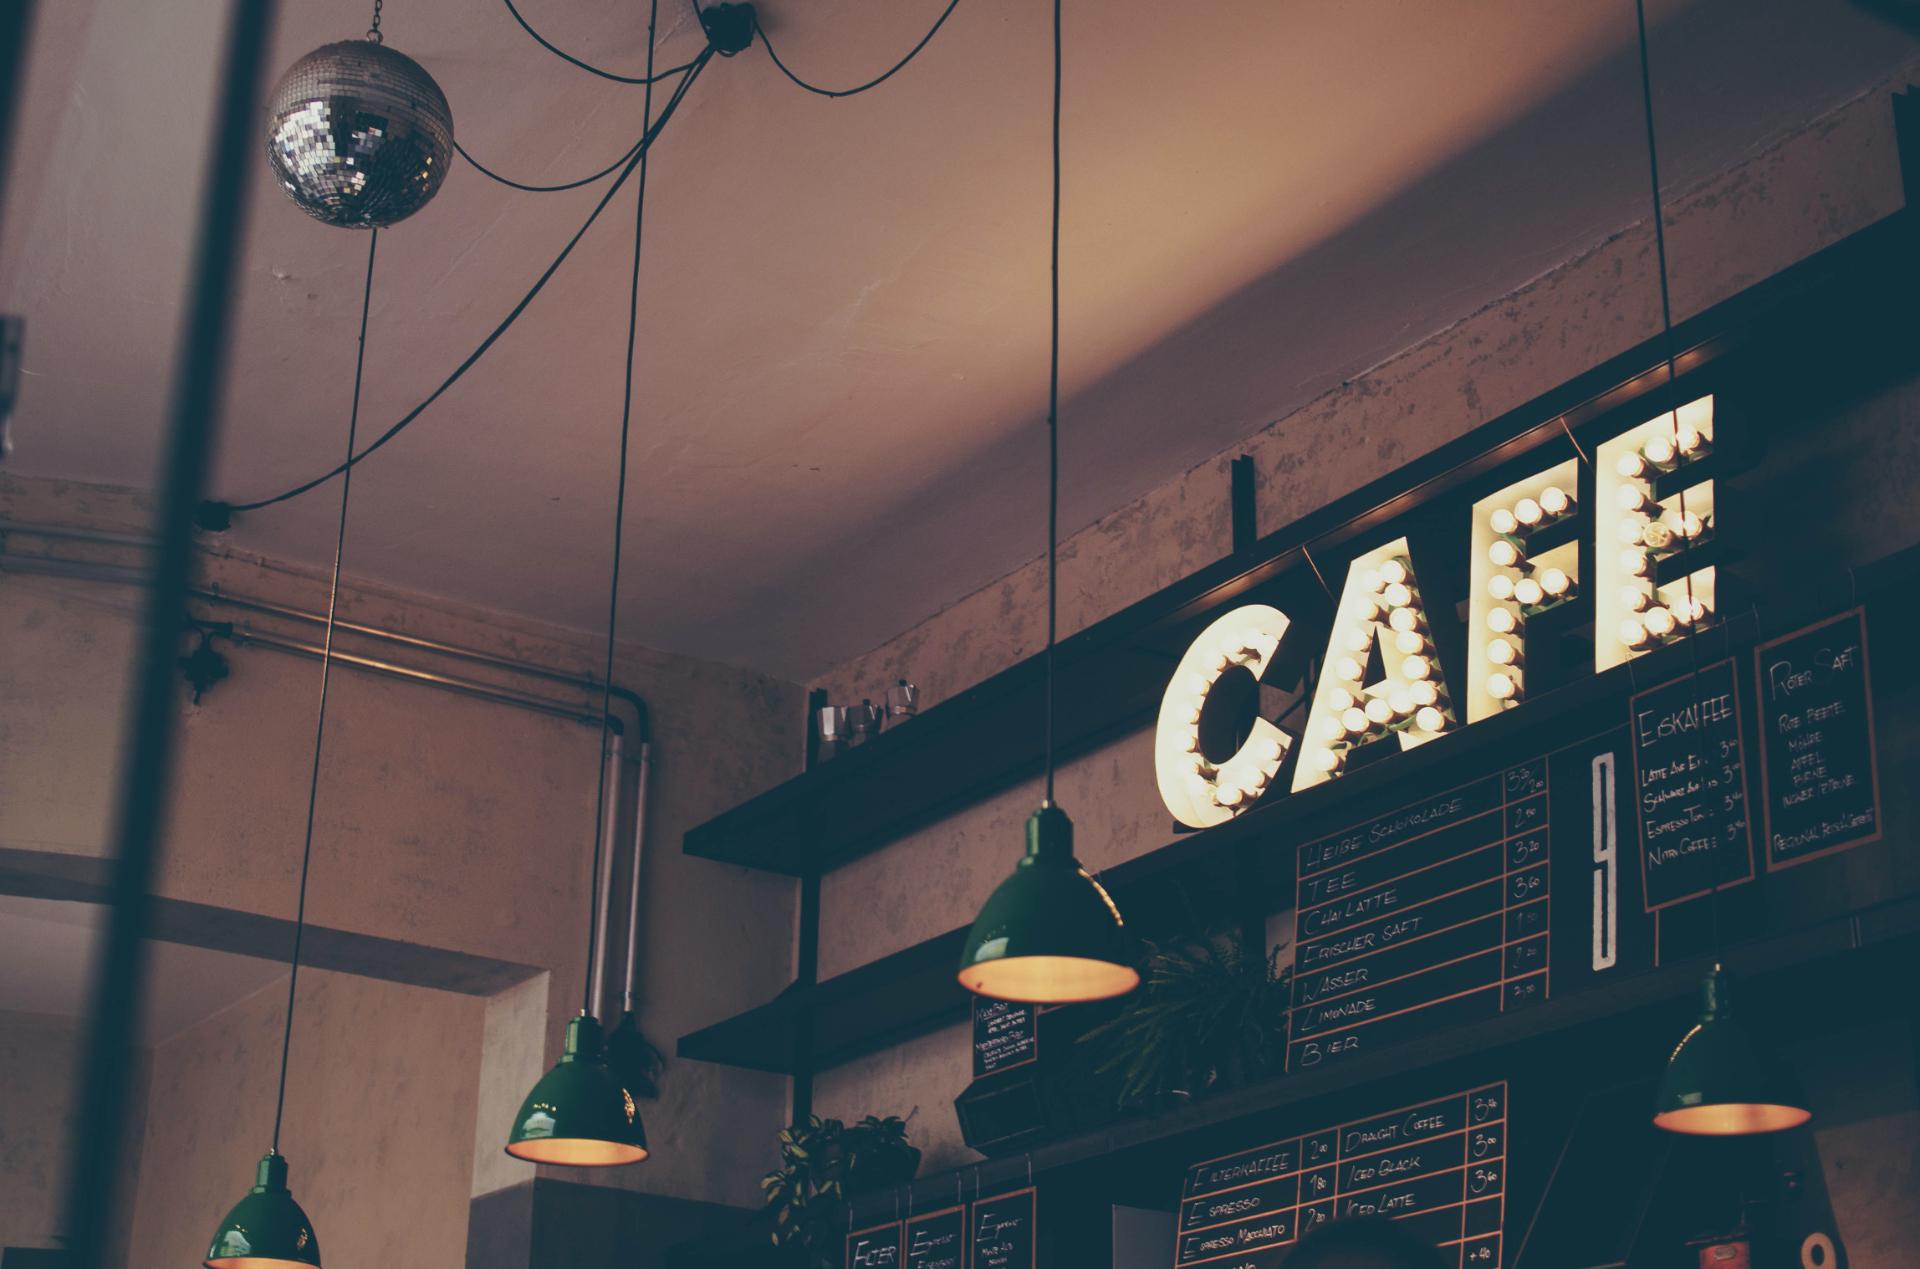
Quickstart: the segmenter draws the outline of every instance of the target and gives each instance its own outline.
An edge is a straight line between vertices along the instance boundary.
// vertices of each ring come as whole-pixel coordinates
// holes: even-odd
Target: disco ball
[[[409,57],[368,39],[327,44],[297,61],[274,87],[269,106],[268,157],[277,179],[296,206],[329,225],[353,228],[379,228],[403,220],[431,201],[445,177],[452,153],[453,123],[446,97],[429,74]]]

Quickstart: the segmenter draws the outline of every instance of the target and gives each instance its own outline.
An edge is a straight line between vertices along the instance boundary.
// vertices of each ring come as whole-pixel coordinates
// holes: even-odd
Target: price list
[[[1185,1178],[1174,1269],[1205,1264],[1213,1269],[1271,1269],[1282,1264],[1293,1243],[1317,1225],[1341,1217],[1371,1214],[1390,1216],[1443,1251],[1462,1269],[1498,1269],[1501,1264],[1507,1151],[1507,1089],[1502,1082],[1193,1165]]]
[[[1300,847],[1289,1070],[1307,1069],[1450,1026],[1541,1003],[1549,992],[1550,837],[1547,763],[1538,758]]]

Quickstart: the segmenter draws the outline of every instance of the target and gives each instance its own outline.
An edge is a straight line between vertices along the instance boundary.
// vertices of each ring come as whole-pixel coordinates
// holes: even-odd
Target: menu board
[[[1882,834],[1864,609],[1857,609],[1758,646],[1755,655],[1762,747],[1763,824],[1767,868],[1776,870],[1876,839]]]
[[[901,1223],[895,1222],[849,1233],[846,1240],[845,1269],[900,1269],[902,1250],[903,1232]]]
[[[1174,1269],[1231,1261],[1220,1269],[1270,1269],[1283,1263],[1292,1244],[1318,1224],[1341,1217],[1378,1213],[1403,1221],[1408,1229],[1442,1249],[1460,1269],[1497,1269],[1501,1266],[1506,1168],[1507,1091],[1504,1082],[1274,1142],[1256,1149],[1192,1165],[1186,1173],[1178,1222]]]
[[[1295,955],[1288,1070],[1300,1070],[1371,1051],[1415,1035],[1537,1004],[1547,997],[1549,982],[1550,839],[1547,761],[1538,758],[1299,847]]]
[[[1035,1189],[1027,1189],[976,1201],[971,1204],[968,1236],[970,1269],[1034,1269],[1036,1257],[1036,1235]]]
[[[906,1269],[964,1269],[965,1249],[966,1211],[958,1206],[912,1217],[906,1223],[904,1262]]]
[[[977,997],[973,997],[972,1020],[973,1077],[977,1079],[995,1072],[1024,1065],[1037,1059],[1038,1045],[1036,1012],[1033,1005]]]
[[[1709,893],[1717,887],[1750,880],[1754,875],[1738,695],[1733,662],[1730,658],[1632,697],[1629,720],[1634,758],[1644,904],[1649,912]]]

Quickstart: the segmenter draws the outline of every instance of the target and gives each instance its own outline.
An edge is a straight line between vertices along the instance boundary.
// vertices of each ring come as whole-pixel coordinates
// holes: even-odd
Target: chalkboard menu
[[[1036,1258],[1036,1230],[1035,1189],[1029,1188],[1011,1193],[975,1201],[970,1208],[969,1231],[970,1269],[1034,1269]]]
[[[900,1269],[902,1253],[903,1230],[898,1221],[866,1229],[850,1232],[847,1237],[844,1263],[845,1269]]]
[[[1716,887],[1749,880],[1754,876],[1738,694],[1731,658],[1632,697],[1630,715],[1644,900],[1648,912],[1706,894]]]
[[[1178,1221],[1174,1269],[1231,1260],[1220,1269],[1274,1269],[1303,1233],[1328,1220],[1355,1215],[1383,1214],[1405,1222],[1408,1229],[1442,1249],[1462,1269],[1498,1269],[1502,1262],[1507,1112],[1507,1085],[1499,1083],[1321,1130],[1311,1131],[1244,1152],[1196,1164],[1187,1169]]]
[[[965,1210],[961,1206],[911,1217],[906,1224],[904,1263],[907,1269],[965,1269],[965,1234],[967,1223]]]
[[[1855,610],[1758,646],[1755,653],[1762,747],[1763,821],[1767,868],[1777,870],[1878,838],[1882,832],[1864,610]]]
[[[995,1072],[1024,1065],[1037,1059],[1038,1047],[1036,1010],[1032,1005],[991,999],[975,996],[972,1007],[973,1076],[977,1079]]]
[[[1547,763],[1538,758],[1299,847],[1292,1025],[1287,1068],[1297,1071],[1370,1051],[1415,1035],[1540,1003],[1548,995],[1550,860]]]

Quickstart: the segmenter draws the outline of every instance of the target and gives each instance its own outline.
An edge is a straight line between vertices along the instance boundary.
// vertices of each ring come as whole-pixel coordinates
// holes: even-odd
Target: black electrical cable
[[[439,399],[491,348],[537,296],[646,155],[695,80],[714,54],[711,46],[696,59],[642,139],[640,147],[563,249],[511,311],[429,396],[362,450],[323,474],[271,497],[240,504],[213,502],[202,504],[201,523],[209,527],[222,526],[230,520],[232,513],[256,510],[293,499],[344,473],[389,442]]]
[[[271,1152],[278,1154],[284,1108],[297,985],[304,934],[304,923],[331,673],[338,600],[351,488],[350,467],[343,478],[322,648],[319,692],[294,931]],[[356,443],[367,328],[378,237],[377,227],[370,234],[345,453],[351,458]]]
[[[1052,191],[1050,258],[1050,352],[1048,414],[1049,464],[1047,567],[1047,638],[1045,660],[1045,803],[1053,803],[1055,776],[1055,668],[1057,633],[1057,563],[1059,476],[1060,248],[1061,194],[1062,0],[1054,0],[1053,14]]]
[[[839,98],[859,94],[879,86],[905,67],[927,46],[958,6],[959,0],[951,0],[924,36],[893,66],[881,74],[855,87],[844,89],[827,89],[808,82],[800,77],[782,61],[764,27],[755,21],[756,31],[772,62],[787,79],[808,92],[831,98]],[[696,15],[700,12],[699,0],[692,0]]]
[[[598,1003],[593,998],[594,969],[599,950],[600,904],[599,884],[605,823],[607,770],[606,754],[611,724],[611,686],[613,682],[634,380],[634,362],[637,337],[638,289],[642,252],[648,164],[643,152],[638,171],[634,233],[617,466],[616,493],[607,615],[606,651],[602,679],[601,757],[596,795],[586,969],[582,1014],[593,1014]],[[651,73],[659,0],[650,0],[648,35],[648,64]],[[650,125],[653,88],[651,81],[646,86],[645,119]]]
[[[657,73],[652,69],[653,53],[649,51],[649,68],[646,76],[630,77],[607,71],[591,64],[562,50],[542,36],[524,17],[511,0],[503,0],[508,10],[526,33],[544,48],[563,60],[594,75],[617,83],[648,85],[691,68],[696,62],[691,62]]]
[[[638,141],[608,166],[590,175],[571,182],[551,185],[538,185],[516,181],[498,174],[482,164],[463,148],[457,139],[453,143],[454,149],[467,163],[484,176],[507,187],[526,192],[560,192],[575,189],[598,181],[614,172],[623,164],[632,158],[642,142]]]

